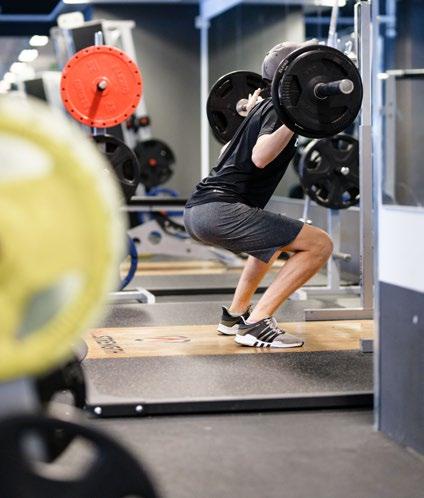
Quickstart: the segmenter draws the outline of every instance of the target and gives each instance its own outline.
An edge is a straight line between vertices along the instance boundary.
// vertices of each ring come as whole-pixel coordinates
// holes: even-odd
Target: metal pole
[[[334,253],[340,252],[340,247],[341,225],[339,212],[331,209],[332,210],[327,210],[327,230],[333,242],[334,248]],[[327,285],[330,289],[335,291],[340,288],[340,261],[335,259],[333,256],[327,261]],[[327,42],[327,45],[334,48],[337,48],[337,31],[339,8],[339,4],[338,0],[334,0],[332,9]]]
[[[327,41],[327,45],[332,47],[337,48],[337,28],[339,9],[339,2],[338,0],[334,0],[333,6],[332,8],[330,21],[328,37]]]
[[[373,252],[374,248],[373,237],[373,194],[372,129],[371,56],[371,2],[367,0],[358,2],[355,6],[355,14],[358,20],[356,27],[357,31],[359,69],[361,74],[364,91],[359,133],[360,191],[361,195],[360,206],[361,276],[362,289],[361,296],[362,308],[372,310],[374,306],[373,290],[374,278]]]
[[[200,175],[202,179],[209,174],[210,168],[210,155],[209,132],[209,126],[206,113],[206,106],[209,90],[209,42],[208,38],[210,22],[204,15],[203,10],[203,2],[200,5],[200,15],[196,20],[196,27],[200,29],[200,46],[201,72],[200,76],[201,80],[200,111],[201,120],[200,124],[201,130],[201,168]]]
[[[328,287],[336,293],[340,288],[341,281],[340,276],[340,260],[334,257],[334,254],[339,254],[341,251],[341,225],[340,212],[337,210],[331,210],[331,214],[328,218],[328,232],[331,233],[331,237],[333,242],[333,255],[329,260],[327,266],[327,275]]]
[[[380,11],[380,0],[374,0],[372,7],[372,17],[375,23],[375,27],[373,31],[373,41],[374,60],[372,77],[373,91],[375,102],[372,110],[372,114],[374,127],[374,149],[373,162],[374,178],[373,185],[374,207],[374,214],[373,218],[374,226],[374,326],[375,331],[373,343],[374,359],[373,365],[374,369],[373,389],[374,393],[374,423],[375,429],[379,429],[380,419],[380,355],[379,351],[380,335],[380,313],[379,294],[378,233],[379,215],[382,197],[381,193],[382,187],[383,160],[384,154],[383,150],[384,144],[381,140],[383,133],[383,117],[382,119],[383,102],[382,81],[378,79],[384,68],[383,62],[384,58],[384,41],[380,34],[380,27],[378,23]]]
[[[102,31],[96,31],[94,35],[94,45],[97,46],[103,45],[104,42],[103,33]],[[107,131],[103,128],[94,128],[96,127],[92,128],[92,135],[94,136],[101,135],[105,135]]]

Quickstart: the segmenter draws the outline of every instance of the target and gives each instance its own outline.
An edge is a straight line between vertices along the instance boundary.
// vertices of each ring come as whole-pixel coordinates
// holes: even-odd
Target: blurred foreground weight
[[[298,173],[302,187],[309,197],[321,206],[332,209],[345,209],[359,204],[359,145],[356,139],[348,135],[341,134],[328,139],[313,140],[304,148],[299,161]]]
[[[84,330],[98,317],[108,293],[115,285],[116,271],[124,252],[125,233],[123,219],[120,213],[120,197],[115,182],[103,171],[109,167],[91,141],[59,113],[51,111],[43,103],[3,96],[0,100],[0,349],[0,382],[20,377],[42,374],[70,357],[72,348]]]
[[[143,84],[140,72],[136,64],[123,52],[115,47],[104,45],[87,47],[76,53],[67,63],[62,73],[61,84],[61,96],[65,107],[74,119],[83,124],[95,128],[104,128],[116,126],[133,115],[142,96]]]
[[[150,498],[158,498],[149,476],[143,467],[126,449],[106,435],[94,429],[62,417],[47,417],[36,415],[16,415],[9,418],[0,419],[0,496],[6,498],[121,498],[125,497]],[[85,461],[84,468],[73,469],[68,461],[66,465],[55,462],[49,465],[43,455],[43,449],[49,436],[55,432],[62,432],[65,437],[73,442],[69,449],[71,453],[75,444],[77,459]]]
[[[86,385],[85,378],[81,362],[78,357],[74,357],[62,365],[36,379],[36,388],[37,394],[44,412],[48,413],[53,402],[57,397],[69,392],[72,396],[73,406],[80,409],[85,408],[86,398]],[[48,434],[46,433],[44,444],[46,461],[53,461],[57,458],[68,448],[74,437],[68,437],[64,430],[57,429]]]

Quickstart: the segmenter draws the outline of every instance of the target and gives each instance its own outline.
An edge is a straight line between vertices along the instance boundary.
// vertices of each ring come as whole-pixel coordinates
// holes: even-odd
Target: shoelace
[[[269,317],[264,320],[266,324],[270,327],[270,329],[277,333],[279,334],[277,335],[283,335],[285,332],[279,328],[279,327],[275,318],[273,317]]]

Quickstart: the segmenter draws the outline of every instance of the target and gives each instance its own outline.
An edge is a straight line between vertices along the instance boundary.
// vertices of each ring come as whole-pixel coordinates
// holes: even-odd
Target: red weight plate
[[[136,64],[123,52],[117,48],[105,45],[89,47],[78,52],[69,60],[63,71],[61,81],[61,97],[65,107],[75,120],[91,127],[100,128],[113,127],[130,117],[134,112],[142,96],[143,84],[140,72]]]

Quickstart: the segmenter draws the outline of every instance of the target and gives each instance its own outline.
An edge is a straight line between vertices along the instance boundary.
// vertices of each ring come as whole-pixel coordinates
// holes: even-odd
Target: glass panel
[[[424,56],[422,48],[424,41],[424,33],[421,20],[424,13],[424,3],[408,0],[402,1],[402,7],[396,8],[398,4],[394,1],[388,0],[379,4],[379,11],[382,21],[380,29],[381,58],[380,78],[383,82],[382,88],[384,117],[382,152],[383,156],[383,203],[410,206],[424,206],[424,176],[422,172],[422,159],[424,155],[424,132],[421,124],[424,108]]]

